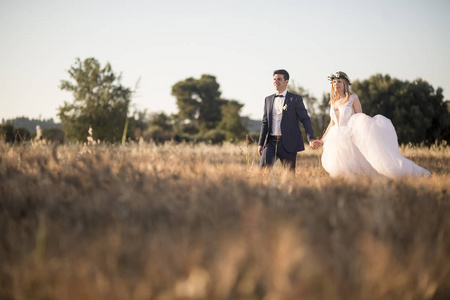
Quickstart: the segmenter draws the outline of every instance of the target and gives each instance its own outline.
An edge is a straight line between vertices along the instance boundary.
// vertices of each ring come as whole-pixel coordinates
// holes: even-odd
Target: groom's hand
[[[323,145],[323,141],[321,140],[311,140],[310,143],[310,147],[314,150],[318,149],[319,147]]]
[[[258,146],[258,152],[261,157],[262,155],[263,147],[262,146]]]
[[[318,142],[317,140],[310,140],[309,142],[310,148],[311,146],[311,149],[315,150],[319,147]]]

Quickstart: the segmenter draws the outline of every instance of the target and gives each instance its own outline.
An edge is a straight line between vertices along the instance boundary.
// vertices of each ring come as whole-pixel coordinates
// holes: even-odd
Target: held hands
[[[310,140],[309,144],[310,144],[311,149],[316,150],[325,143],[324,142],[323,140]],[[262,156],[263,148],[262,146],[258,146],[258,152],[260,156]]]
[[[311,149],[315,150],[319,148],[319,147],[323,145],[323,140],[310,140],[309,144],[310,144]]]

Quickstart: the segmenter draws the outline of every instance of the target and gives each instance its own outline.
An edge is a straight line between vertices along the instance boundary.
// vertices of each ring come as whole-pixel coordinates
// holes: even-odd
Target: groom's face
[[[281,93],[282,92],[285,90],[288,84],[288,80],[286,80],[284,79],[284,75],[280,74],[276,74],[273,76],[273,80],[274,84],[276,90]]]

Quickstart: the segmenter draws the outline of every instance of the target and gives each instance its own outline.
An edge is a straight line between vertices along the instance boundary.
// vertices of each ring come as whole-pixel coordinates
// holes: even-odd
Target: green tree
[[[77,59],[74,66],[72,66],[68,72],[72,81],[62,80],[61,82],[60,89],[72,92],[74,99],[72,103],[65,102],[63,106],[59,108],[59,114],[62,124],[62,128],[66,136],[70,140],[86,141],[90,124],[94,131],[94,138],[109,142],[116,142],[121,140],[128,118],[129,123],[128,128],[128,132],[133,133],[134,127],[142,125],[140,121],[131,116],[130,120],[128,116],[132,93],[132,89],[122,86],[121,82],[121,75],[117,76],[113,71],[109,62],[102,68],[97,60],[93,58],[88,58],[83,61]]]
[[[186,134],[194,136],[200,140],[205,139],[217,141],[221,138],[238,139],[242,138],[246,130],[242,123],[239,113],[243,105],[234,100],[228,100],[221,98],[220,86],[217,82],[215,77],[211,75],[202,75],[200,79],[188,78],[182,81],[177,82],[172,88],[172,95],[176,97],[179,111],[175,121],[177,130],[181,130],[181,134]],[[209,138],[214,135],[213,139]]]
[[[225,138],[229,140],[232,139],[240,139],[244,138],[247,130],[243,125],[240,115],[240,110],[244,105],[232,100],[221,106],[222,118],[217,128],[225,132]]]
[[[188,78],[185,80],[177,82],[172,88],[172,95],[176,97],[177,101],[177,105],[179,110],[178,114],[180,118],[188,120],[191,122],[203,132],[216,128],[221,119],[221,107],[226,101],[221,98],[220,86],[216,81],[216,77],[209,75],[202,75],[200,79]]]
[[[450,131],[450,119],[446,104],[443,100],[442,88],[435,89],[427,82],[421,79],[418,79],[412,82],[399,80],[386,75],[376,74],[366,80],[353,82],[352,87],[353,92],[357,94],[361,102],[364,112],[371,116],[378,114],[382,114],[391,120],[396,129],[399,143],[418,143],[423,142],[430,144],[436,141],[448,140]]]
[[[0,136],[2,141],[7,142],[14,142],[15,140],[15,127],[10,123],[5,123],[0,125]]]
[[[174,122],[172,118],[164,113],[154,113],[150,115],[148,125],[149,123],[149,127],[145,133],[146,138],[149,138],[157,142],[162,142],[170,140],[174,138],[175,136],[173,125]]]

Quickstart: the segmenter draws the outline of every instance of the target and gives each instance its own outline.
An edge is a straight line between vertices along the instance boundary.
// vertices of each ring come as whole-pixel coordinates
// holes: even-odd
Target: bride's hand
[[[319,147],[323,145],[324,142],[321,140],[312,140],[311,139],[310,144],[311,149],[315,150],[319,148]]]
[[[318,142],[317,140],[310,140],[309,144],[311,149],[315,150],[319,147]]]

